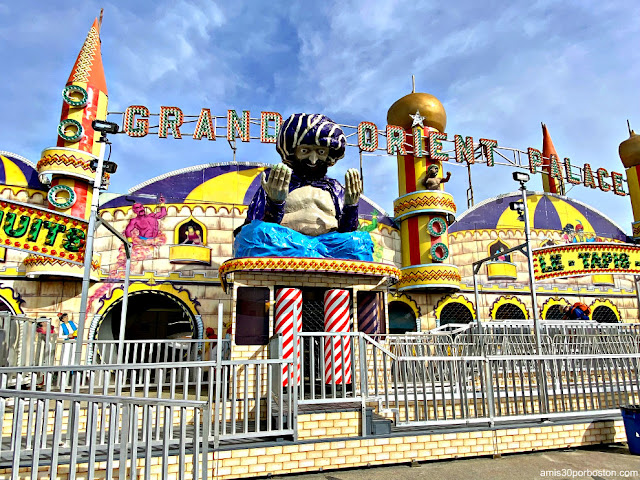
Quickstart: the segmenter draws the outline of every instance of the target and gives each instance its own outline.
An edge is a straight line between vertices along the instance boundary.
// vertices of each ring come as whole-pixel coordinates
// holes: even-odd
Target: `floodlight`
[[[103,172],[111,174],[115,173],[117,169],[117,164],[114,162],[109,161],[105,160],[104,162],[103,160]],[[90,161],[90,167],[93,172],[97,171],[98,162],[98,161],[99,160],[95,159]]]
[[[100,120],[92,120],[92,128],[96,131],[100,132],[104,134],[117,134],[119,131],[119,125],[116,123]]]
[[[530,178],[529,174],[522,172],[515,171],[512,175],[514,180],[519,182],[524,183],[528,182]]]
[[[514,202],[510,202],[509,206],[511,210],[517,211],[518,212],[522,212],[524,209],[524,203],[521,201],[516,201]]]

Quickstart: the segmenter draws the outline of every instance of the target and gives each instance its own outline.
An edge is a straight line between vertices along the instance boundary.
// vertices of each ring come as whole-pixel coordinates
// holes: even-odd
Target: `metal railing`
[[[79,464],[87,470],[87,478],[97,478],[97,470],[107,470],[107,478],[112,478],[112,472],[117,470],[120,479],[149,479],[153,465],[160,465],[160,478],[197,479],[209,478],[208,445],[211,405],[203,401],[140,398],[12,390],[0,389],[0,426],[5,433],[5,422],[11,422],[9,432],[0,436],[0,468],[10,469],[11,480],[19,478],[21,466],[31,468],[31,479],[40,478],[43,468],[50,478],[56,478],[59,473],[68,473],[70,479],[75,479]],[[172,471],[169,456],[178,456],[176,471]],[[187,454],[190,459],[190,468],[187,468]],[[64,465],[64,470],[58,471]]]
[[[511,355],[476,357],[396,357],[385,380],[388,387],[381,402],[384,410],[394,413],[397,426],[440,425],[451,423],[496,422],[563,416],[588,415],[592,417],[617,415],[620,405],[640,402],[639,355],[621,355],[545,355],[541,356]]]

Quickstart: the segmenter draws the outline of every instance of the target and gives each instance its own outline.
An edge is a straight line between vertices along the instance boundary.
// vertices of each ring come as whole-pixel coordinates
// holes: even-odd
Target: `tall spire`
[[[86,38],[70,74],[63,92],[63,102],[61,116],[61,122],[58,128],[58,147],[73,148],[98,157],[101,146],[97,142],[99,135],[92,129],[92,121],[97,119],[106,121],[108,96],[101,54],[100,23],[96,17]]]
[[[107,90],[102,60],[101,54],[100,25],[101,22],[96,18],[87,36],[69,77],[67,85],[77,82],[87,83],[88,85],[97,89],[107,95]]]
[[[545,174],[542,175],[543,186],[544,192],[565,195],[565,188],[563,180],[562,168],[559,161],[557,153],[547,129],[546,125],[542,122],[543,140],[543,162],[542,169]]]

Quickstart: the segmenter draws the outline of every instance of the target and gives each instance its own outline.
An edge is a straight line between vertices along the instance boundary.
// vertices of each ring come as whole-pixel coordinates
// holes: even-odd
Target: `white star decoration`
[[[414,115],[410,115],[412,114],[408,115],[413,119],[412,128],[416,126],[422,126],[424,121],[425,117],[421,116],[419,110],[416,110],[416,114]]]

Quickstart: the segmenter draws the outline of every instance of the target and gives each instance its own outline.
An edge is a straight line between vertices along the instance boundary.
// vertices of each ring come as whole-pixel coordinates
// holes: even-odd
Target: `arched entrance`
[[[125,341],[134,341],[137,346],[130,343],[125,347],[123,361],[128,362],[164,362],[171,359],[178,360],[196,351],[198,346],[180,340],[196,338],[202,338],[202,322],[194,307],[198,302],[193,300],[185,290],[177,290],[169,285],[150,287],[143,284],[136,284],[131,287],[128,295],[127,320],[124,335]],[[114,291],[110,297],[104,300],[103,307],[94,318],[90,330],[90,339],[112,341],[107,344],[99,344],[96,352],[104,362],[114,362],[118,353],[115,342],[119,338],[122,307],[122,289]],[[152,340],[175,340],[175,342],[156,342]],[[93,348],[88,356],[93,357]]]
[[[127,312],[127,323],[125,333],[125,340],[166,339],[181,338],[192,338],[196,337],[197,328],[191,314],[185,306],[176,298],[160,292],[145,291],[133,293],[129,298]],[[120,328],[120,318],[122,310],[122,301],[118,301],[105,315],[97,334],[97,339],[119,338]]]

